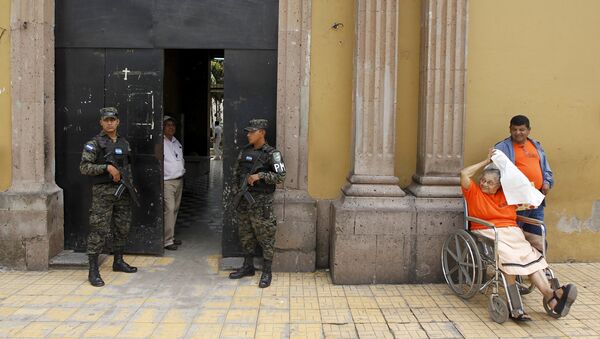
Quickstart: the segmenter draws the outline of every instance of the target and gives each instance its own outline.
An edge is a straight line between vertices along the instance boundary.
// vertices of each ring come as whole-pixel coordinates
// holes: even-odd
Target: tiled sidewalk
[[[541,295],[535,292],[525,297],[525,302],[534,321],[522,324],[509,321],[501,325],[491,322],[487,310],[487,296],[478,295],[466,302],[453,295],[445,285],[396,285],[340,286],[332,285],[328,272],[306,273],[276,273],[271,288],[257,289],[258,276],[237,280],[227,280],[227,272],[212,271],[210,279],[193,280],[188,274],[179,274],[168,268],[177,264],[174,258],[128,257],[143,273],[129,275],[110,271],[110,259],[102,267],[102,275],[108,285],[102,288],[94,288],[87,283],[87,270],[65,270],[42,272],[0,272],[0,337],[47,338],[79,337],[92,338],[179,338],[394,338],[529,337],[600,337],[600,264],[554,264],[553,268],[562,282],[575,282],[579,289],[579,297],[569,316],[556,321],[545,315],[541,302]],[[215,268],[218,258],[208,257],[209,265]]]

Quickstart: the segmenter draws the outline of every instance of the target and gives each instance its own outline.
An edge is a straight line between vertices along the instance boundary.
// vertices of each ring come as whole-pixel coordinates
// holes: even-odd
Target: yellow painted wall
[[[418,117],[419,84],[420,50],[420,34],[421,0],[400,0],[399,5],[400,15],[399,19],[398,44],[398,70],[397,103],[395,173],[399,178],[401,187],[408,186],[411,182],[412,175],[416,172]]]
[[[550,259],[554,261],[576,260],[581,261],[600,260],[600,253],[597,249],[600,241],[600,215],[595,223],[591,221],[593,203],[600,200],[600,72],[600,1],[594,0],[565,1],[561,0],[470,0],[468,43],[468,77],[465,148],[465,162],[471,164],[484,158],[487,148],[508,135],[509,119],[516,114],[525,114],[530,118],[532,125],[531,137],[540,140],[547,153],[555,175],[556,185],[547,198],[546,220],[549,227]]]
[[[312,0],[311,64],[309,130],[308,177],[309,194],[318,199],[332,199],[339,196],[341,187],[345,182],[351,167],[352,107],[352,83],[355,30],[354,21],[355,14],[354,1],[348,0]],[[398,108],[396,150],[396,175],[400,178],[402,187],[408,185],[416,167],[419,67],[420,15],[421,0],[400,0],[400,5],[398,79]],[[333,23],[343,23],[343,28],[332,29]]]
[[[351,164],[352,87],[354,36],[354,2],[347,0],[312,0],[311,62],[310,85],[308,152],[308,191],[316,199],[330,199],[338,196],[349,172]],[[332,28],[334,23],[342,23],[344,27]]]
[[[10,0],[0,0],[0,192],[9,188],[11,177],[11,152],[12,146],[10,137],[11,135],[11,111],[10,88]]]

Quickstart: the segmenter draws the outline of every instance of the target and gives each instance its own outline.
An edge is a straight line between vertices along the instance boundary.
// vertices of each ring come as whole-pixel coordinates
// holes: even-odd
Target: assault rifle
[[[254,162],[252,167],[249,173],[245,175],[241,183],[240,187],[240,191],[234,196],[233,201],[233,205],[236,209],[239,205],[242,197],[247,201],[250,206],[251,206],[256,202],[252,195],[248,192],[249,186],[248,182],[248,178],[252,175],[262,166],[262,162],[260,161],[260,157],[257,157]]]
[[[116,160],[112,151],[104,156],[108,164],[115,166],[120,173],[121,177],[119,184],[114,194],[115,197],[120,198],[125,190],[126,189],[128,190],[131,197],[136,206],[139,207],[141,206],[139,200],[138,192],[133,183],[132,176],[126,163],[121,167]]]

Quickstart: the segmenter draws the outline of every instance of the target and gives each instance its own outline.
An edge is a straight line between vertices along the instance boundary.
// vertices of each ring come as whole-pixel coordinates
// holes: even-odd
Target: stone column
[[[12,141],[12,184],[8,191],[0,193],[0,244],[0,264],[18,269],[39,270],[48,269],[48,260],[63,249],[64,235],[63,199],[62,190],[55,184],[54,177],[55,146],[54,135],[54,0],[11,0],[11,51]]]
[[[467,0],[423,0],[421,51],[419,133],[417,171],[413,178],[413,183],[408,189],[418,197],[457,197],[461,195],[458,176],[463,164],[463,121],[465,109],[465,84],[466,70]]]
[[[282,188],[278,189],[275,195],[275,200],[278,223],[274,269],[282,271],[311,271],[315,270],[316,254],[316,203],[307,193],[307,151],[310,63],[311,0],[279,0],[278,64],[277,107],[277,147],[283,154],[286,167],[286,180]]]
[[[459,173],[463,165],[463,120],[465,108],[466,45],[468,0],[424,0],[422,4],[421,43],[420,108],[417,171],[408,190],[416,196],[415,203],[417,222],[415,277],[420,282],[439,282],[443,281],[439,258],[439,252],[443,243],[450,233],[463,227],[464,214],[459,181]]]
[[[333,206],[332,224],[331,267],[333,282],[340,284],[409,282],[412,263],[415,223],[413,198],[407,197],[398,185],[398,178],[394,176],[394,154],[396,99],[398,9],[398,0],[356,0],[356,38],[354,64],[353,97],[354,139],[352,152],[353,164],[347,183],[342,189],[343,195]]]

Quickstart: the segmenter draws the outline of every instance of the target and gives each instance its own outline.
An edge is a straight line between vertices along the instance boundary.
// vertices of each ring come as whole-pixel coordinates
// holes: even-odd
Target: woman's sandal
[[[575,285],[571,284],[568,284],[561,287],[560,288],[563,292],[561,297],[559,298],[555,291],[553,291],[553,297],[546,301],[548,314],[556,318],[567,316],[571,306],[574,302],[577,296],[577,289]],[[551,308],[549,304],[553,300],[558,301],[554,308]]]
[[[524,313],[516,317],[514,317],[511,315],[508,316],[514,321],[517,322],[525,322],[532,321],[532,318],[526,313]]]

